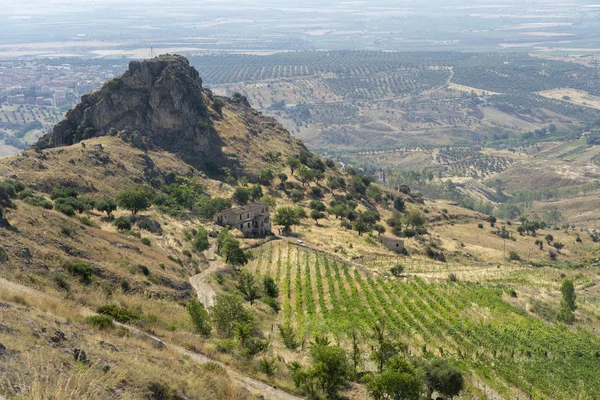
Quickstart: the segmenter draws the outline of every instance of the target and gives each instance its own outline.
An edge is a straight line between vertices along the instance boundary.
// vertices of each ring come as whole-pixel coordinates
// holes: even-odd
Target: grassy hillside
[[[251,398],[261,395],[268,399],[327,398],[378,398],[378,386],[395,373],[407,373],[416,388],[412,399],[436,396],[469,399],[564,399],[600,397],[598,370],[600,315],[599,290],[600,234],[562,223],[553,209],[544,214],[496,218],[480,211],[484,200],[514,205],[501,190],[509,187],[527,154],[466,148],[423,149],[358,154],[381,162],[403,155],[454,176],[445,180],[425,170],[418,173],[388,175],[389,188],[378,185],[370,175],[311,154],[273,121],[248,108],[240,96],[221,102],[203,91],[202,97],[213,110],[210,126],[222,141],[210,144],[238,167],[206,172],[188,158],[189,152],[170,152],[143,137],[133,138],[126,130],[75,141],[73,145],[34,149],[0,160],[0,304],[0,393],[10,398],[67,398],[66,390],[78,398]],[[266,238],[244,238],[236,228],[213,225],[212,218],[217,211],[255,201],[263,201],[270,209],[274,233]],[[539,189],[561,177],[576,189],[594,179],[576,164],[567,173],[562,160],[545,167],[539,161],[531,189]],[[438,366],[440,374],[465,381],[456,394],[434,385],[432,377]],[[449,200],[432,200],[402,184],[408,181],[426,192],[435,183]],[[380,235],[402,239],[406,250],[398,255],[379,243]],[[467,209],[453,195],[470,188],[479,193]],[[572,281],[576,307],[569,308],[565,286]],[[470,173],[489,180],[490,187],[468,183]],[[90,119],[76,120],[83,134]]]

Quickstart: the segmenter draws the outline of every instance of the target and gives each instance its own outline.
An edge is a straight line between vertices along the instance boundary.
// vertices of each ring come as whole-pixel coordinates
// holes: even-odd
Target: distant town
[[[82,95],[101,87],[104,82],[120,74],[126,66],[126,62],[101,60],[97,62],[63,58],[59,60],[22,60],[0,61],[0,157],[13,154],[27,147],[55,125],[72,106],[76,104]]]
[[[80,94],[86,93],[96,89],[101,86],[103,82],[116,76],[116,70],[122,70],[122,66],[118,65],[113,68],[97,65],[75,66],[67,63],[59,65],[49,65],[43,62],[33,61],[6,61],[0,63],[0,103],[11,105],[25,104],[58,107],[64,106],[77,100]]]

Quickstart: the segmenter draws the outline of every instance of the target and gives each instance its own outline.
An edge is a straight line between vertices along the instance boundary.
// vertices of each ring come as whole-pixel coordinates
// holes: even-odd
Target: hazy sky
[[[14,54],[25,51],[23,46],[34,43],[103,41],[112,43],[119,42],[119,47],[134,46],[190,46],[197,50],[282,50],[350,48],[391,50],[414,49],[460,49],[483,50],[526,49],[538,46],[553,48],[573,47],[595,51],[600,45],[595,37],[600,30],[600,6],[598,0],[574,0],[567,2],[556,0],[433,0],[427,1],[405,0],[344,1],[328,0],[216,0],[188,1],[144,0],[134,1],[112,0],[32,0],[28,1],[0,0],[0,45],[16,45]],[[115,46],[106,44],[106,51],[112,51]],[[77,53],[86,53],[85,45]]]

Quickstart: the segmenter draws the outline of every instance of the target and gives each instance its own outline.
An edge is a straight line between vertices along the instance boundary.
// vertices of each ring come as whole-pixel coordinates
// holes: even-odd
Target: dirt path
[[[197,293],[198,299],[208,311],[214,304],[214,299],[216,295],[214,289],[210,286],[209,281],[211,275],[219,269],[221,265],[220,261],[218,261],[213,250],[215,244],[211,244],[211,248],[207,252],[207,258],[210,266],[202,272],[190,278],[190,283]]]
[[[301,398],[279,389],[273,387],[265,383],[242,374],[225,364],[201,354],[187,350],[180,346],[174,344],[166,343],[161,339],[129,325],[119,323],[114,321],[116,325],[124,327],[137,336],[144,337],[151,340],[160,346],[171,349],[184,356],[188,356],[190,359],[199,364],[214,363],[219,365],[226,370],[231,379],[241,386],[253,393],[261,395],[264,399],[273,400],[300,400]],[[0,286],[7,288],[12,291],[27,294],[49,297],[48,295],[28,287],[0,278]],[[82,316],[96,315],[96,313],[89,309],[82,307],[80,308]],[[214,290],[213,297],[208,296],[212,302],[214,296]],[[209,272],[210,268],[203,272]],[[217,263],[215,268],[219,268]]]

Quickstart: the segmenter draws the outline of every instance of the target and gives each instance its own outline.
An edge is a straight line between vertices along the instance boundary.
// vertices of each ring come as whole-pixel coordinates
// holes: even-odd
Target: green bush
[[[265,303],[265,304],[272,308],[275,313],[277,314],[280,310],[280,305],[277,299],[272,297],[266,296],[261,300]]]
[[[119,230],[130,230],[131,228],[131,222],[129,218],[124,216],[123,216],[116,218],[114,222],[114,226]]]
[[[84,225],[96,228],[100,228],[100,225],[99,225],[88,217],[86,216],[79,216],[75,218],[78,220]]]
[[[298,190],[294,190],[293,192],[292,190],[290,197],[293,202],[296,203],[304,199],[304,191]]]
[[[34,194],[32,190],[28,189],[25,189],[18,194],[18,198],[22,200],[26,199],[26,198],[34,196]]]
[[[87,285],[91,283],[93,274],[93,270],[89,264],[81,262],[77,262],[70,264],[67,268],[71,275],[76,276],[80,278],[81,282]]]
[[[54,207],[56,210],[68,216],[74,216],[75,214],[75,210],[71,205],[62,203],[56,203]]]
[[[194,299],[187,304],[186,308],[194,326],[195,331],[201,335],[206,337],[210,335],[212,329],[211,327],[209,314],[202,304],[197,300]]]
[[[62,275],[57,273],[53,273],[50,277],[53,282],[57,285],[57,287],[69,293],[71,288],[69,283],[66,278]]]
[[[414,230],[410,228],[406,228],[403,232],[404,237],[410,238],[415,236],[416,234],[415,230]]]
[[[66,198],[70,197],[74,198],[78,196],[78,193],[76,189],[72,188],[60,188],[54,190],[51,195],[51,199],[54,200],[60,198]]]
[[[246,188],[242,187],[237,187],[234,192],[232,196],[232,200],[238,204],[241,205],[245,205],[249,202],[251,195],[250,190]]]
[[[195,207],[199,215],[204,218],[208,219],[212,219],[215,214],[224,210],[232,207],[232,200],[223,198],[210,198],[207,196],[201,196],[196,203]]]
[[[33,206],[40,207],[46,209],[52,209],[53,207],[53,203],[49,200],[42,196],[31,195],[24,198],[23,201],[28,204]]]
[[[129,281],[126,279],[122,279],[120,282],[120,286],[124,293],[128,292],[131,288]]]
[[[90,209],[89,202],[89,198],[62,197],[54,199],[56,211],[57,210],[64,213],[70,216],[74,215],[74,211],[75,212],[81,213]],[[60,210],[69,210],[69,206],[73,210],[73,214],[67,214]]]
[[[145,245],[150,247],[151,245],[151,240],[148,238],[145,237],[141,239],[141,243]]]
[[[98,308],[97,311],[100,314],[107,315],[111,317],[117,321],[123,323],[127,323],[139,320],[142,316],[140,312],[130,310],[124,307],[119,306],[116,304],[107,304]]]
[[[85,318],[85,321],[96,327],[101,330],[102,330],[114,327],[113,320],[110,316],[104,315],[93,315]]]
[[[517,252],[513,251],[509,251],[509,254],[508,259],[511,261],[520,261],[521,259],[521,258]]]
[[[194,250],[201,252],[207,250],[209,247],[208,233],[206,229],[204,227],[200,226],[197,231],[195,237],[194,235],[193,244]]]

